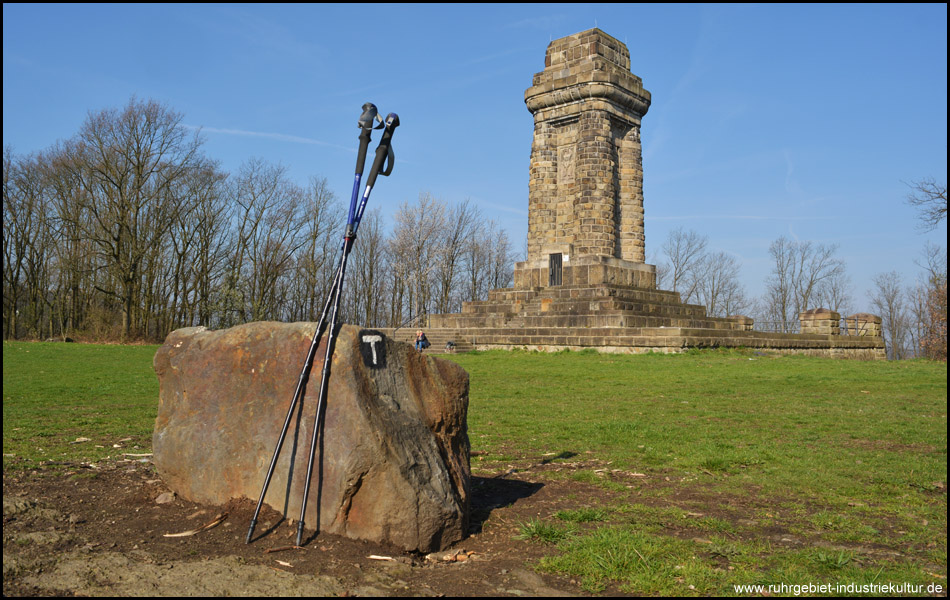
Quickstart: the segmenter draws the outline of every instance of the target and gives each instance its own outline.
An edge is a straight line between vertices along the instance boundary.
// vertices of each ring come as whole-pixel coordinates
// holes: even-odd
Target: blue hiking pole
[[[376,179],[380,173],[387,177],[392,170],[394,157],[391,146],[391,140],[394,130],[399,124],[398,116],[391,112],[386,118],[384,131],[376,152],[376,156],[368,177],[365,191],[356,213],[352,212],[353,204],[351,200],[351,212],[344,239],[344,246],[337,278],[337,285],[331,294],[333,308],[330,319],[329,334],[323,366],[321,381],[310,449],[305,486],[296,538],[296,546],[301,545],[313,468],[317,440],[320,428],[320,422],[329,381],[330,365],[336,337],[336,324],[343,281],[347,260],[355,241],[359,223]],[[383,171],[383,163],[388,157],[389,161],[387,167]]]
[[[315,332],[276,446],[246,538],[246,543],[250,543],[269,484],[271,479],[295,409],[301,400],[309,375],[315,354],[332,309],[331,328],[331,336],[328,345],[327,361],[329,360],[340,292],[342,285],[347,254],[352,247],[359,221],[356,217],[360,183],[374,119],[381,122],[377,129],[386,126],[379,117],[375,105],[367,102],[357,125],[361,128],[359,148],[349,215],[340,266],[337,270]],[[368,192],[359,208],[360,217],[368,197]],[[321,382],[321,395],[318,404],[322,404],[325,382]],[[318,407],[317,422],[315,422],[314,440],[319,422],[320,407]],[[308,466],[307,489],[309,490],[310,469]],[[328,372],[326,364],[324,370],[324,379]],[[371,179],[375,181],[375,176],[371,171]],[[300,533],[298,529],[298,546],[300,542]],[[303,504],[306,505],[306,491]],[[393,134],[390,130],[388,140]],[[388,171],[393,169],[390,163]],[[311,446],[311,463],[313,451]]]

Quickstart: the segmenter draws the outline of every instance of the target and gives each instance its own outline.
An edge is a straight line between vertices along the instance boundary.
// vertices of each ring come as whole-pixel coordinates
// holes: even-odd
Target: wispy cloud
[[[487,207],[498,211],[511,213],[526,217],[528,216],[528,210],[517,208],[507,205],[490,202],[475,198],[472,198],[478,206]]]
[[[795,169],[790,152],[786,149],[783,150],[786,166],[785,189],[788,194],[801,194],[802,190],[795,176]]]
[[[501,27],[503,29],[520,29],[524,28],[538,30],[551,30],[563,23],[568,17],[564,14],[552,14],[528,18],[516,21],[505,22]]]
[[[749,220],[764,221],[768,220],[779,221],[802,221],[835,220],[839,218],[835,216],[776,216],[754,215],[680,215],[678,216],[647,216],[644,220],[667,221],[690,220]]]
[[[237,129],[219,128],[199,126],[184,124],[183,127],[204,133],[263,138],[286,142],[324,146],[349,150],[353,149],[342,146],[310,138],[279,133],[250,131]]]
[[[461,66],[468,66],[499,59],[506,58],[513,55],[522,54],[526,52],[527,47],[521,47],[519,48],[512,48],[499,52],[475,57],[462,63]]]
[[[204,22],[206,26],[211,27],[231,39],[241,39],[263,52],[269,52],[284,58],[291,57],[297,60],[325,60],[329,53],[326,48],[311,40],[302,40],[293,33],[293,28],[286,26],[281,22],[265,16],[253,6],[246,7],[242,5],[218,5],[217,18],[209,22]]]

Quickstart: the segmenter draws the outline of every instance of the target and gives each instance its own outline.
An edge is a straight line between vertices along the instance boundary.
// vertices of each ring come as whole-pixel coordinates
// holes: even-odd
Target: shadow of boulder
[[[469,527],[469,534],[475,534],[480,533],[484,522],[488,520],[493,510],[513,505],[517,501],[531,496],[539,491],[544,484],[503,478],[503,476],[495,477],[483,477],[471,476],[471,507]]]

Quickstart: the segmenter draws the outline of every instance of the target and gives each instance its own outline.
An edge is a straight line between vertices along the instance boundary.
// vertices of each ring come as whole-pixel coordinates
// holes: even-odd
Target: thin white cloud
[[[268,132],[259,132],[235,129],[207,127],[184,124],[185,128],[196,130],[202,133],[206,133],[226,135],[232,135],[263,138],[286,142],[325,146],[330,147],[351,150],[353,149],[315,139],[292,135]]]
[[[521,209],[506,205],[486,201],[475,198],[471,198],[478,206],[487,207],[499,211],[511,213],[526,217],[528,216],[528,211],[524,209]]]
[[[516,21],[506,22],[502,24],[501,29],[517,29],[552,30],[557,27],[568,18],[566,14],[552,14],[528,18]]]
[[[683,215],[679,216],[647,216],[644,220],[667,221],[690,220],[757,220],[798,221],[834,220],[838,218],[833,216],[776,216],[754,215]]]

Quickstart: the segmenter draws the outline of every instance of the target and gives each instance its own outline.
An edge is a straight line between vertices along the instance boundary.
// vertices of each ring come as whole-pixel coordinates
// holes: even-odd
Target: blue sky
[[[928,235],[917,231],[916,212],[904,202],[909,183],[930,176],[945,185],[947,168],[947,4],[715,5],[547,4],[445,5],[291,4],[189,5],[3,4],[3,144],[24,155],[74,135],[89,112],[124,106],[132,96],[158,100],[184,115],[183,123],[203,130],[205,152],[232,173],[251,156],[286,166],[294,180],[304,185],[310,176],[326,177],[341,201],[349,200],[358,136],[356,122],[362,103],[372,101],[385,113],[398,112],[402,124],[394,139],[397,161],[392,177],[379,180],[370,202],[388,221],[400,204],[427,192],[450,203],[469,199],[506,228],[519,251],[527,231],[528,166],[534,121],[524,105],[524,92],[542,66],[549,41],[597,26],[629,46],[632,69],[653,97],[642,127],[647,254],[653,263],[668,232],[681,226],[709,236],[711,249],[733,253],[741,262],[748,293],[761,294],[769,268],[768,246],[780,236],[841,246],[837,254],[847,262],[857,310],[869,310],[865,294],[875,274],[897,269],[910,285],[919,271],[914,264],[927,240],[946,245],[946,223]]]

